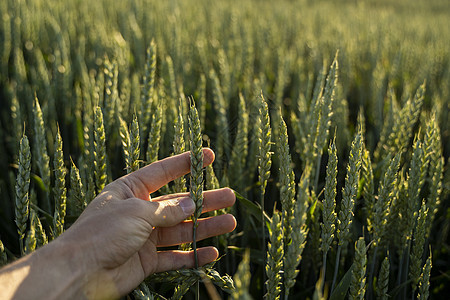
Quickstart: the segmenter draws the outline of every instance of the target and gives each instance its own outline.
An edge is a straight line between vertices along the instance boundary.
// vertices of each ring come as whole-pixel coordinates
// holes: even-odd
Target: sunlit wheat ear
[[[55,238],[62,234],[64,230],[64,221],[66,214],[66,196],[65,177],[67,172],[64,163],[64,159],[62,146],[63,146],[59,128],[55,139],[55,143],[54,166],[55,182],[53,190],[55,205],[55,209],[53,223],[53,233]]]
[[[7,259],[8,261],[5,249],[2,241],[0,239],[0,266],[3,266],[7,264]]]
[[[308,230],[306,223],[308,206],[309,188],[310,174],[311,170],[308,165],[304,170],[297,189],[297,196],[294,207],[293,217],[290,222],[291,222],[290,226],[292,227],[291,240],[288,245],[284,245],[286,250],[284,254],[284,262],[283,260],[284,268],[284,279],[285,295],[289,295],[289,291],[295,284],[297,275],[299,271],[297,268],[301,261],[303,251],[305,247]]]
[[[416,222],[417,218],[417,213],[419,209],[420,205],[420,195],[428,166],[426,156],[423,150],[423,144],[417,136],[413,144],[413,152],[412,157],[410,162],[410,166],[407,179],[407,212],[405,216],[406,221],[407,233],[407,239],[411,239]]]
[[[440,197],[443,189],[442,186],[443,185],[445,161],[442,155],[442,144],[440,130],[436,118],[432,117],[427,125],[427,128],[424,141],[424,146],[426,153],[426,158],[429,163],[428,175],[427,175],[426,179],[429,185],[429,194],[426,202],[429,210],[429,213],[427,217],[427,224],[431,224],[426,233],[430,234],[431,227],[441,201]]]
[[[345,187],[343,188],[343,192],[341,206],[339,213],[337,232],[337,236],[339,241],[339,245],[343,246],[349,236],[349,230],[353,220],[353,212],[354,204],[359,184],[359,174],[361,163],[362,139],[361,135],[358,133],[355,137],[352,143],[347,168],[347,172],[345,180]]]
[[[366,213],[367,218],[367,222],[369,226],[373,223],[373,207],[375,202],[374,187],[374,178],[372,164],[370,156],[370,152],[364,148],[363,151],[362,156],[361,175],[363,183],[363,187],[362,192],[363,194]]]
[[[94,158],[94,170],[96,189],[96,193],[98,194],[102,191],[106,184],[107,179],[106,160],[106,151],[105,130],[103,120],[103,114],[101,109],[98,105],[95,110],[94,121],[94,146],[93,150]]]
[[[152,116],[151,126],[148,138],[147,159],[147,163],[151,163],[158,160],[158,155],[160,147],[161,134],[161,130],[163,114],[163,103],[158,103],[154,112]]]
[[[157,47],[154,39],[152,39],[146,53],[146,61],[142,83],[142,88],[141,92],[139,116],[140,130],[140,136],[147,136],[148,132],[148,125],[150,121],[153,95],[155,91],[155,85],[156,63],[156,53]]]
[[[111,61],[106,57],[104,64],[104,73],[105,95],[102,108],[103,108],[103,115],[106,132],[106,136],[111,137],[111,131],[117,127],[115,127],[116,117],[116,111],[118,104],[119,97],[118,94],[118,65],[116,60]],[[101,91],[99,94],[100,95],[104,94]]]
[[[427,231],[427,227],[432,224],[426,224],[429,211],[424,200],[423,199],[418,215],[416,226],[415,226],[413,243],[410,255],[410,261],[409,276],[411,281],[411,285],[413,293],[414,293],[417,287],[419,280],[420,274],[422,270],[422,264],[423,262],[422,258],[425,250],[426,245]]]
[[[324,194],[323,207],[323,223],[321,224],[322,230],[322,236],[321,249],[324,255],[325,256],[331,246],[334,236],[336,216],[335,208],[336,206],[336,201],[337,169],[338,160],[337,155],[337,151],[335,143],[335,136],[328,149],[328,155],[329,155],[326,173],[326,177]]]
[[[388,256],[386,256],[381,265],[381,269],[380,269],[378,278],[377,279],[377,289],[376,294],[379,300],[387,300],[390,296],[387,294],[389,286],[389,280],[390,266],[388,258]]]
[[[389,136],[386,141],[386,147],[380,146],[377,153],[377,160],[384,157],[386,150],[393,153],[403,152],[412,136],[414,125],[417,121],[421,110],[425,93],[425,81],[417,90],[415,95],[406,102],[399,113],[398,118],[395,122],[391,132]]]
[[[210,75],[213,85],[213,99],[214,109],[216,113],[216,131],[221,134],[218,135],[216,143],[217,151],[216,150],[217,164],[223,159],[229,157],[229,147],[230,139],[226,105],[219,80],[217,75],[214,70],[210,70]]]
[[[371,232],[373,235],[374,245],[378,247],[378,245],[385,234],[387,220],[389,213],[389,209],[391,205],[392,200],[394,196],[394,189],[397,182],[397,174],[400,163],[401,154],[397,154],[390,162],[382,181],[380,181],[379,187],[378,196],[373,207],[373,224],[371,224]]]
[[[350,299],[357,299],[361,300],[364,299],[366,288],[366,266],[367,262],[366,249],[366,245],[363,237],[360,237],[358,241],[355,244],[355,255],[353,264],[352,279],[350,287]]]
[[[173,150],[175,155],[185,152],[185,148],[186,146],[184,137],[185,133],[184,128],[184,120],[181,99],[179,101],[177,117],[175,120],[174,131],[173,146]],[[182,176],[174,180],[174,185],[173,189],[174,193],[186,192],[186,180],[184,176]]]
[[[289,244],[291,239],[292,225],[292,220],[294,216],[295,194],[295,176],[292,167],[292,161],[288,141],[287,127],[281,115],[281,110],[279,116],[279,137],[277,145],[280,163],[279,171],[280,195],[280,200],[282,207],[282,219],[285,245]]]
[[[15,214],[16,218],[15,221],[17,226],[22,256],[24,253],[24,240],[26,232],[29,215],[29,205],[30,201],[29,196],[30,174],[31,170],[31,156],[28,138],[24,134],[20,142],[19,154],[18,167],[18,171],[15,188]]]
[[[281,272],[283,265],[283,257],[284,253],[283,248],[283,236],[282,231],[281,212],[274,212],[271,221],[269,231],[269,241],[267,248],[267,263],[265,268],[267,276],[266,287],[267,285],[267,293],[265,296],[266,299],[279,299],[281,290]]]
[[[251,299],[249,291],[251,281],[250,258],[250,250],[246,248],[246,250],[236,272],[233,277],[234,285],[235,285],[235,289],[231,295],[231,299],[236,300],[247,300]]]
[[[33,111],[34,137],[34,142],[36,146],[34,148],[37,166],[41,177],[45,186],[46,186],[47,191],[50,191],[51,182],[50,179],[51,174],[50,169],[50,159],[47,150],[47,143],[45,127],[43,116],[38,99],[35,96],[34,103]],[[46,199],[46,205],[45,209],[50,209],[49,199]]]
[[[18,100],[16,95],[15,94],[12,96],[11,103],[10,112],[12,124],[15,129],[15,131],[13,134],[14,139],[12,147],[14,155],[14,160],[16,160],[19,158],[17,156],[19,152],[19,148],[21,137],[22,139],[23,127],[24,123],[23,122],[20,109],[20,104]],[[33,114],[37,113],[33,109]]]
[[[258,165],[259,177],[259,182],[261,186],[261,190],[263,195],[267,185],[267,181],[270,176],[270,169],[272,164],[271,155],[272,155],[271,148],[272,143],[271,140],[271,132],[270,119],[269,115],[268,106],[265,100],[263,95],[261,93],[260,100],[260,123],[258,139],[259,139],[259,161]]]
[[[140,167],[140,144],[141,144],[140,140],[141,138],[139,132],[139,123],[138,119],[136,115],[134,115],[131,125],[130,130],[130,146],[131,166],[131,170],[132,172],[138,170]]]
[[[194,202],[196,207],[193,216],[193,220],[194,224],[193,229],[193,245],[195,260],[195,267],[198,268],[198,263],[196,243],[196,238],[198,223],[198,219],[202,213],[203,199],[203,162],[202,139],[201,126],[200,126],[198,113],[193,98],[190,99],[189,118],[189,129],[191,170],[190,175],[190,197]]]
[[[73,205],[77,208],[78,212],[82,212],[87,205],[86,198],[85,200],[85,195],[82,182],[80,175],[79,169],[78,169],[73,161],[72,162],[70,173],[70,191],[69,195]]]
[[[229,166],[231,186],[239,191],[243,191],[246,185],[246,180],[245,164],[247,160],[248,148],[248,128],[249,116],[246,107],[245,100],[242,94],[240,92],[239,97],[238,118],[237,131],[230,159]]]
[[[205,125],[206,109],[206,102],[207,104],[206,95],[206,76],[202,73],[200,76],[199,89],[197,102],[197,106],[199,115],[200,123],[203,127],[202,128],[203,130]]]
[[[220,184],[218,179],[215,174],[212,164],[211,164],[206,167],[206,189],[208,190],[212,190],[220,188]],[[207,140],[207,146],[210,147],[210,142],[211,141]]]
[[[121,140],[122,147],[124,155],[126,168],[127,172],[128,173],[132,172],[133,161],[132,152],[132,148],[131,144],[130,135],[127,124],[126,123],[123,119],[119,117],[120,126],[120,130],[119,132]]]
[[[35,213],[34,214],[34,219],[33,221],[35,225],[36,246],[36,248],[38,248],[47,244],[48,244],[48,238],[46,233],[38,216],[37,212]]]
[[[419,283],[419,293],[417,297],[417,299],[421,300],[425,300],[428,299],[429,295],[430,281],[430,276],[432,265],[432,252],[430,248],[428,260],[427,258],[425,265],[423,267],[422,272],[420,276]]]
[[[34,221],[36,217],[35,214],[36,214],[34,210],[30,208],[30,227],[26,236],[24,250],[25,253],[28,254],[32,253],[37,248],[36,227],[35,221]]]

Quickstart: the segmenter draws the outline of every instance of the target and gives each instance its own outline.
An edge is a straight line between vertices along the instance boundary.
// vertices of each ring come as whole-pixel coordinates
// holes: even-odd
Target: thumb
[[[143,207],[142,208],[141,215],[144,214],[144,218],[154,227],[168,227],[173,226],[181,222],[194,213],[195,208],[195,204],[193,200],[189,197],[182,197],[166,200],[154,202],[137,199]]]

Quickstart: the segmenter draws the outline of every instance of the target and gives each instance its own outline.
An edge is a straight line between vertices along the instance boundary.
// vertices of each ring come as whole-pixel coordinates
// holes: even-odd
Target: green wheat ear
[[[163,114],[163,107],[162,103],[156,104],[156,109],[152,116],[151,126],[148,138],[148,145],[146,158],[148,163],[154,162],[158,160],[158,153],[160,148],[161,130]]]
[[[15,221],[17,226],[19,237],[21,250],[21,254],[24,255],[24,241],[29,215],[29,207],[30,203],[29,194],[30,177],[31,167],[31,155],[30,151],[29,142],[27,136],[24,134],[20,142],[19,157],[18,166],[18,173],[16,181],[15,190],[16,197],[15,198],[15,213],[16,219]]]
[[[93,162],[94,164],[94,173],[96,188],[96,194],[98,194],[102,191],[106,184],[107,179],[106,166],[106,160],[107,162],[106,153],[106,147],[105,130],[103,122],[103,114],[101,109],[98,105],[95,110],[94,119],[94,146],[93,150],[94,158]]]
[[[267,276],[266,287],[267,285],[267,292],[266,299],[279,299],[281,290],[281,272],[283,265],[283,257],[284,253],[283,248],[283,237],[282,230],[281,213],[275,211],[273,215],[270,223],[269,232],[269,239],[267,255],[267,264],[265,268]]]
[[[350,152],[349,161],[347,167],[347,172],[345,180],[345,186],[343,189],[343,193],[341,207],[339,214],[337,230],[337,236],[339,241],[339,245],[344,245],[349,236],[349,232],[353,219],[353,212],[354,204],[358,189],[359,183],[359,173],[361,165],[362,137],[358,132],[353,141]]]
[[[417,221],[414,232],[414,241],[410,255],[410,263],[409,276],[411,281],[412,291],[415,292],[419,279],[421,271],[421,267],[423,262],[422,259],[424,253],[425,247],[426,237],[428,224],[426,224],[428,218],[429,210],[424,200],[423,199],[422,205],[419,211]]]
[[[363,237],[360,237],[355,244],[355,255],[354,259],[352,275],[352,279],[350,287],[350,299],[357,299],[361,300],[364,299],[366,288],[366,266],[367,262],[366,249],[366,245]]]
[[[177,117],[175,120],[174,129],[173,147],[175,155],[185,152],[185,141],[184,137],[185,133],[184,128],[183,107],[180,99],[179,101]],[[186,180],[184,176],[179,177],[174,180],[174,185],[173,189],[174,193],[179,193],[186,192]]]
[[[231,295],[231,299],[236,300],[251,300],[252,298],[249,292],[251,281],[250,258],[250,250],[246,249],[244,253],[243,257],[233,278],[234,283],[236,288]]]
[[[430,280],[430,276],[432,265],[432,252],[430,248],[429,254],[430,253],[428,258],[424,266],[423,267],[422,272],[420,276],[419,283],[419,293],[417,297],[417,299],[421,300],[425,300],[428,299],[429,295]]]
[[[62,140],[60,133],[58,126],[58,129],[55,140],[54,170],[55,174],[55,182],[53,190],[55,203],[55,209],[53,223],[53,233],[55,238],[62,234],[64,230],[64,221],[66,214],[66,190],[65,183],[66,169],[64,165],[64,159],[62,145],[63,147]]]
[[[0,239],[0,267],[6,265],[7,263],[7,257],[5,249],[2,241]]]
[[[323,206],[323,223],[321,224],[322,230],[322,240],[321,249],[325,256],[331,246],[334,236],[336,216],[335,208],[336,204],[337,169],[338,160],[337,155],[337,151],[335,143],[335,136],[328,149],[329,159],[327,166],[326,175]]]
[[[382,263],[381,267],[377,281],[377,292],[376,290],[377,299],[383,300],[387,300],[390,296],[387,294],[389,286],[389,279],[390,265],[389,263],[388,256],[386,256]]]

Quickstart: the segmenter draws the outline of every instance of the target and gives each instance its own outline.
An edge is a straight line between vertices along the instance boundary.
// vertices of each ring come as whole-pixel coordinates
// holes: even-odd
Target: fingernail
[[[178,198],[177,200],[179,205],[182,209],[186,216],[188,216],[192,215],[195,209],[195,204],[193,200],[191,198],[187,197],[182,197],[184,198]]]

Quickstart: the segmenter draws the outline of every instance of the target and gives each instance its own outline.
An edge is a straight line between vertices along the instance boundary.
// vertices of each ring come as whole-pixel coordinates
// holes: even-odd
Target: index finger
[[[146,200],[149,200],[149,194],[154,192],[169,182],[190,172],[190,152],[184,152],[184,153],[157,161],[134,172],[120,178],[119,182],[125,185],[129,190],[125,195],[127,198],[131,197],[135,197]],[[214,152],[208,148],[203,148],[203,165],[204,167],[210,164],[214,161]]]

